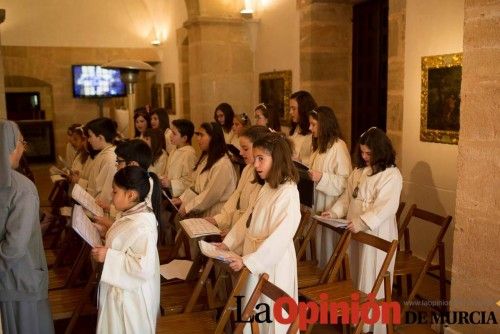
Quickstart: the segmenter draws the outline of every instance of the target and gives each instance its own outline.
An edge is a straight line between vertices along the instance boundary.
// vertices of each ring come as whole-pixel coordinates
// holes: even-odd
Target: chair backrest
[[[269,275],[265,273],[261,275],[261,276],[242,314],[241,319],[247,321],[255,313],[254,309],[259,299],[263,295],[276,302],[280,298],[286,297],[290,298],[292,297],[275,285],[268,281]],[[299,320],[298,316],[290,325],[286,333],[294,334],[298,332]],[[238,334],[242,334],[246,323],[240,321],[237,325],[233,333]],[[251,322],[251,329],[253,334],[260,334],[257,322]],[[288,304],[284,303],[282,309],[288,313]]]
[[[404,250],[411,253],[411,247],[410,236],[408,227],[413,217],[418,218],[422,221],[434,224],[440,227],[438,235],[436,237],[433,245],[429,251],[428,255],[433,257],[437,248],[442,241],[451,222],[452,218],[451,216],[444,217],[422,209],[417,208],[417,207],[414,203],[410,208],[403,222],[399,228],[398,232],[398,236],[400,243],[404,239]]]
[[[245,287],[249,276],[251,272],[245,267],[243,267],[228,299],[217,323],[215,334],[221,334],[225,333],[225,328],[230,318],[231,314],[236,308],[236,296],[241,295],[241,293]],[[227,268],[228,271],[232,269]]]
[[[400,203],[397,210],[396,215],[396,220],[399,228],[400,222],[401,215],[405,207],[406,203],[404,202],[400,202]]]

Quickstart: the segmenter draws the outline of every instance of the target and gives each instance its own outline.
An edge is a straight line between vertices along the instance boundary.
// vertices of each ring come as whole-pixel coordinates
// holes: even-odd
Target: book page
[[[319,215],[316,215],[312,217],[312,218],[329,225],[335,227],[344,228],[348,225],[349,221],[350,220],[335,218],[324,217]]]
[[[71,197],[86,209],[92,213],[93,215],[102,217],[104,214],[103,209],[99,206],[97,204],[92,196],[82,188],[79,184],[75,184],[71,194]]]
[[[204,219],[200,218],[191,218],[180,221],[181,226],[191,239],[209,235],[217,235],[222,232],[215,226],[209,222]]]
[[[49,173],[52,175],[68,175],[68,173],[66,171],[59,168],[53,165],[49,168]]]
[[[205,256],[216,259],[221,261],[228,262],[227,257],[233,255],[237,255],[237,254],[231,251],[226,251],[218,249],[215,245],[206,242],[202,240],[199,241],[199,246],[201,251]]]
[[[97,229],[86,215],[82,207],[76,204],[73,209],[72,227],[90,246],[94,247],[98,246],[102,246],[102,242],[99,233]]]
[[[51,175],[50,178],[53,184],[54,183],[61,181],[66,180],[64,177],[58,174],[53,174],[55,175]]]
[[[192,266],[193,261],[185,260],[178,260],[176,259],[167,264],[160,265],[160,273],[164,278],[168,280],[176,278],[183,280],[185,280]]]

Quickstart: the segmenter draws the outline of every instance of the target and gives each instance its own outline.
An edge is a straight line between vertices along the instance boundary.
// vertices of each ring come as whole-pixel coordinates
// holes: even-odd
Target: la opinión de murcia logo
[[[320,304],[313,302],[296,302],[293,298],[287,297],[278,298],[274,304],[272,310],[273,319],[282,324],[292,324],[299,316],[299,329],[304,332],[309,324],[358,324],[360,320],[369,325],[379,322],[384,323],[401,324],[401,306],[399,302],[393,301],[389,302],[376,300],[374,292],[369,294],[360,302],[360,293],[352,293],[350,302],[345,301],[329,302],[328,294],[320,293]],[[405,323],[410,324],[497,324],[494,311],[479,311],[467,312],[463,311],[441,312],[422,312],[406,311],[405,316]],[[245,323],[255,322],[260,323],[272,323],[272,318],[270,305],[266,303],[260,303],[255,306],[255,313],[248,319],[242,319],[244,306],[242,305],[244,296],[234,296],[237,300],[237,315],[236,322]],[[288,308],[288,314],[283,314],[282,309],[285,304]]]

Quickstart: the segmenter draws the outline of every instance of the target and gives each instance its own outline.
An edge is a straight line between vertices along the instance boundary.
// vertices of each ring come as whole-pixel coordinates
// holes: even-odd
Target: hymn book
[[[102,246],[101,238],[98,230],[86,215],[83,209],[80,205],[75,205],[73,209],[72,223],[72,227],[89,245],[93,247]]]
[[[185,260],[181,260],[175,259],[170,262],[171,263],[160,265],[160,273],[165,279],[170,280],[176,278],[183,280],[186,279],[192,266],[193,261]]]
[[[104,214],[103,209],[99,206],[97,204],[94,198],[87,192],[78,184],[75,184],[71,193],[71,197],[86,209],[96,216],[102,217]]]
[[[329,225],[334,227],[343,228],[347,227],[349,220],[336,218],[326,217],[325,217],[318,215],[314,215],[312,218]]]
[[[210,243],[200,240],[199,242],[199,246],[200,250],[205,256],[219,260],[224,262],[228,262],[228,260],[227,260],[229,256],[238,256],[237,254],[231,251],[222,250],[218,248],[214,245]]]
[[[181,226],[191,239],[197,238],[210,235],[220,235],[221,231],[217,227],[206,220],[202,218],[191,218],[180,221]]]

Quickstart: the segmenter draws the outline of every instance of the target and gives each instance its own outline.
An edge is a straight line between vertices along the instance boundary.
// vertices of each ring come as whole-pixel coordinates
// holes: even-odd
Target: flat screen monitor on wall
[[[72,65],[73,87],[73,96],[76,98],[92,98],[115,97],[121,97],[126,96],[126,88],[120,76],[120,71],[116,69],[105,69],[97,65]]]

